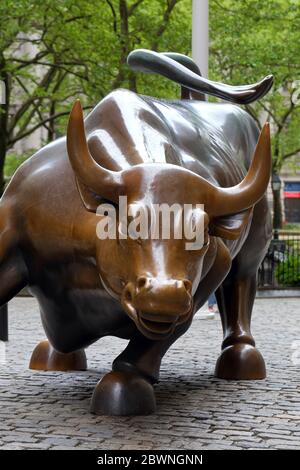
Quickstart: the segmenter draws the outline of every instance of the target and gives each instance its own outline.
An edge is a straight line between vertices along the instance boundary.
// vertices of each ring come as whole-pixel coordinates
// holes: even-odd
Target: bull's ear
[[[88,211],[96,213],[97,209],[101,202],[101,197],[96,194],[90,189],[76,178],[76,182],[79,193],[80,196],[83,203],[83,204]]]
[[[247,224],[249,220],[252,216],[253,208],[248,209],[239,213],[226,216],[218,217],[211,220],[209,226],[209,231],[210,235],[219,237],[230,240],[234,240],[238,238]]]

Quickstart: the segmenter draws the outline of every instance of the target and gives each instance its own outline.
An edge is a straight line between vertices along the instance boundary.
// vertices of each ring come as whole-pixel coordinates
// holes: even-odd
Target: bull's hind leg
[[[218,359],[215,370],[215,374],[218,378],[241,380],[262,379],[266,377],[266,372],[264,360],[261,354],[255,346],[255,342],[251,333],[250,326],[252,309],[256,291],[256,274],[240,279],[235,278],[234,272],[232,271],[217,291],[216,295],[221,316],[224,335],[221,354]]]
[[[12,234],[6,234],[2,233],[0,236],[0,308],[1,306],[0,315],[1,315],[0,328],[4,331],[0,331],[0,339],[7,340],[7,311],[6,304],[23,288],[27,285],[27,272],[25,264],[16,247],[15,252],[12,246],[13,238]]]
[[[26,269],[22,259],[17,256],[11,257],[6,260],[1,262],[1,245],[0,247],[0,306],[2,306],[9,302],[19,291],[27,285],[27,280]]]
[[[271,221],[268,212],[268,205],[265,197],[255,207],[250,231],[241,251],[233,261],[231,269],[228,275],[216,292],[217,299],[221,317],[224,335],[221,354],[216,364],[215,375],[220,378],[228,379],[245,380],[263,379],[266,375],[265,363],[261,354],[255,346],[255,342],[251,333],[251,315],[256,292],[257,272],[259,266],[266,253],[271,235]]]
[[[85,352],[84,350],[79,350],[74,352],[68,353],[61,353],[55,350],[49,342],[50,341],[46,340],[39,343],[34,350],[31,357],[30,361],[29,368],[34,370],[53,371],[67,371],[76,370],[78,371],[87,369],[87,364]]]

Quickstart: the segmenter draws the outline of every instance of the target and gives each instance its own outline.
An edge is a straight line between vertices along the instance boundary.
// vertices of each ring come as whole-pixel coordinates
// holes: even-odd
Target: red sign
[[[285,191],[284,193],[284,197],[287,198],[300,198],[300,191]]]

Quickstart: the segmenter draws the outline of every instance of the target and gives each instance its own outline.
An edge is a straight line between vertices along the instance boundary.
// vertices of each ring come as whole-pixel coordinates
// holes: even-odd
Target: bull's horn
[[[250,167],[246,176],[238,185],[226,188],[214,188],[211,195],[213,199],[210,204],[208,201],[208,207],[212,209],[211,215],[216,216],[227,215],[243,211],[255,205],[263,196],[267,188],[270,176],[272,163],[271,155],[270,132],[269,123],[266,123],[261,131]]]
[[[83,115],[81,104],[79,98],[74,104],[70,115],[67,132],[67,149],[70,162],[76,176],[78,180],[97,194],[109,200],[117,202],[121,187],[121,176],[120,172],[115,172],[104,168],[95,161],[90,152],[87,143],[85,133]]]

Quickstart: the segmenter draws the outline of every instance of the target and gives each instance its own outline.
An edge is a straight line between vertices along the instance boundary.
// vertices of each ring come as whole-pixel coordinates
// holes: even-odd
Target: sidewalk
[[[255,304],[253,319],[253,332],[258,346],[266,360],[268,377],[265,381],[235,382],[219,380],[213,377],[214,365],[219,353],[222,337],[219,317],[213,320],[195,320],[190,330],[170,350],[163,363],[160,382],[156,387],[158,409],[156,415],[144,417],[132,417],[118,418],[94,416],[89,413],[89,404],[93,389],[97,382],[110,368],[112,361],[126,345],[125,341],[110,337],[101,340],[87,350],[89,371],[76,373],[49,373],[28,371],[28,362],[33,348],[44,337],[35,300],[31,298],[16,298],[9,305],[10,340],[6,349],[7,363],[0,365],[0,449],[61,449],[65,448],[86,449],[268,449],[300,449],[300,365],[293,365],[291,357],[297,353],[291,348],[294,341],[300,341],[300,299],[258,299]]]

